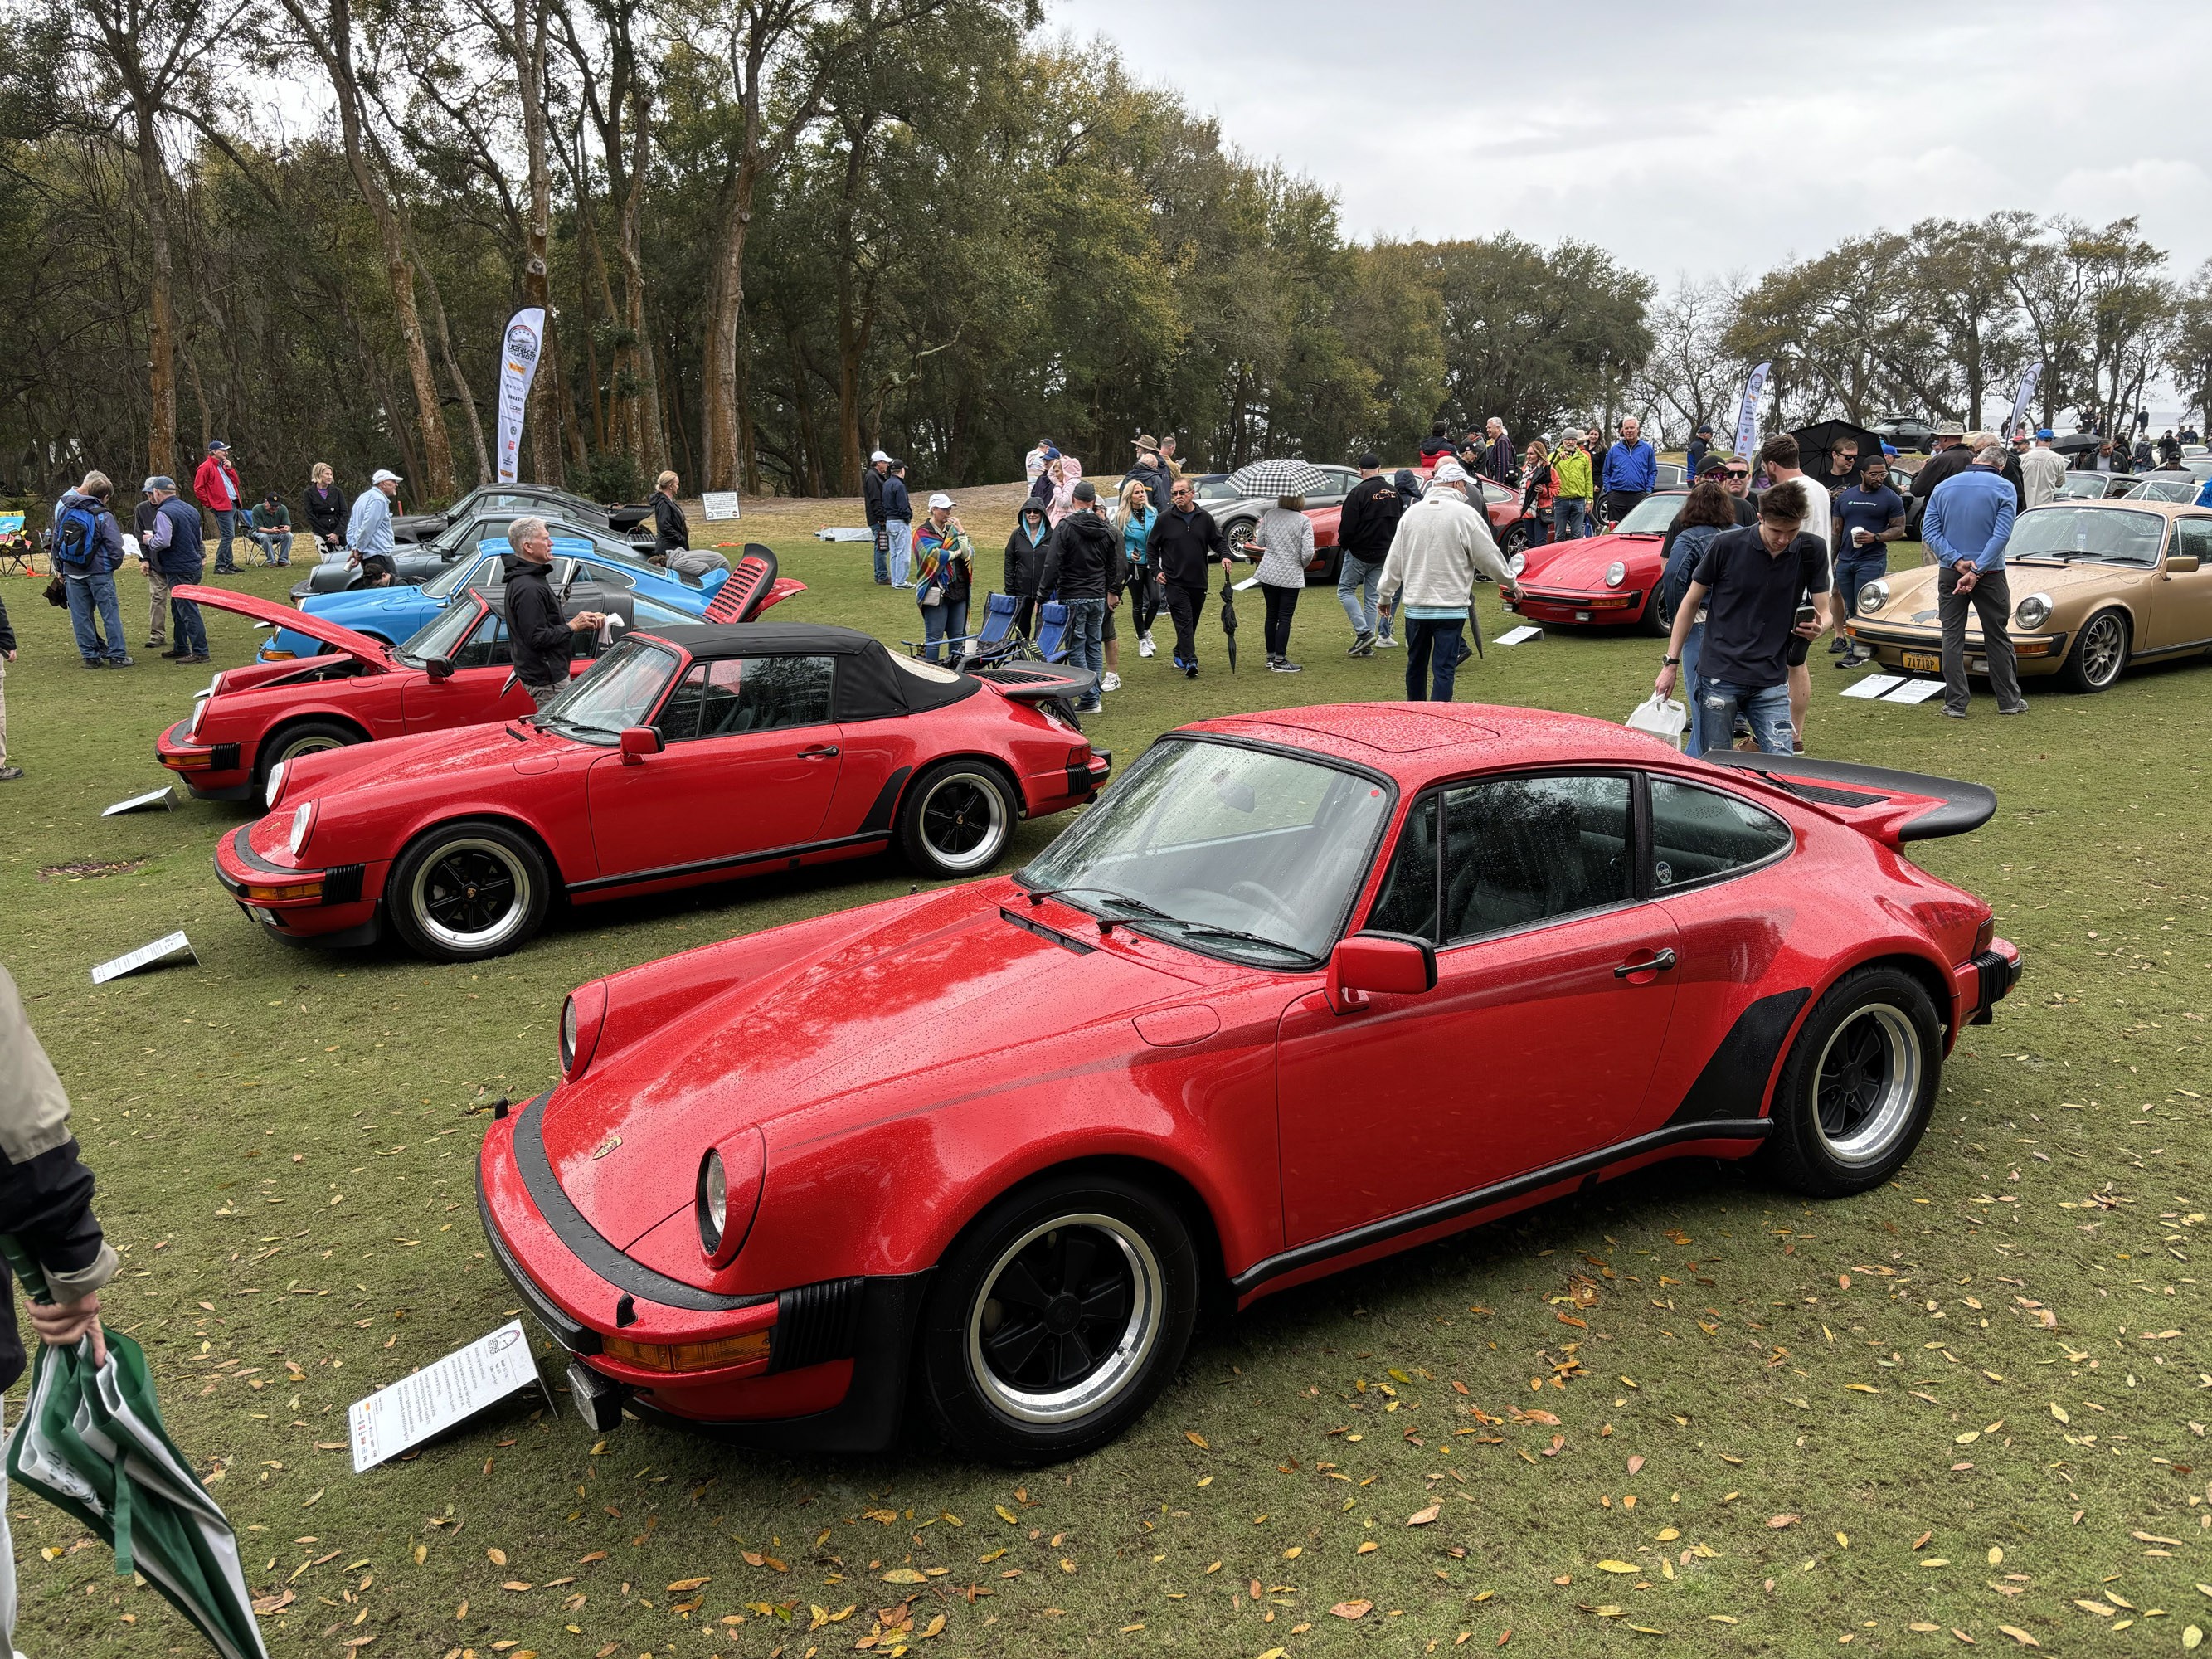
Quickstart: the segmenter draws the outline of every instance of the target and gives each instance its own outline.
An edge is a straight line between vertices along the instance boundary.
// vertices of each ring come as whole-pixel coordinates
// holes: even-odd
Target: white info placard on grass
[[[349,1417],[354,1470],[358,1474],[459,1423],[511,1393],[538,1384],[539,1380],[526,1332],[519,1319],[351,1406]]]

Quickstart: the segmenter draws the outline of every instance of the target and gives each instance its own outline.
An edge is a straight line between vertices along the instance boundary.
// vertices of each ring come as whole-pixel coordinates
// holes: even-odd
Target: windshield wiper
[[[1137,914],[1158,920],[1177,923],[1179,919],[1143,901],[1110,888],[1090,884],[1073,884],[1052,888],[1026,890],[1026,896],[1032,907],[1041,902],[1044,898],[1072,892],[1095,892]]]
[[[1282,941],[1243,930],[1172,918],[1184,930],[1186,937],[1197,935],[1246,941],[1286,952],[1307,961],[1317,960],[1314,953]]]

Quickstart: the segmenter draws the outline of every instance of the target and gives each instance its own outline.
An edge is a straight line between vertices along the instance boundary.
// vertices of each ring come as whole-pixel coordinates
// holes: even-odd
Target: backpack
[[[1668,625],[1691,584],[1692,575],[1705,550],[1721,532],[1717,527],[1699,525],[1686,527],[1677,535],[1668,567],[1662,574],[1659,595],[1660,616]]]
[[[50,550],[53,561],[78,567],[88,567],[98,553],[100,513],[96,507],[79,501],[64,509],[55,519]]]

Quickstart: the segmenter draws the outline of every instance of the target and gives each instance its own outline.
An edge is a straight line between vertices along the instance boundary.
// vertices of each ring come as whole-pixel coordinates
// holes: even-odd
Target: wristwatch
[[[1679,666],[1681,660],[1679,657],[1665,656],[1662,659],[1662,665],[1671,667]]]

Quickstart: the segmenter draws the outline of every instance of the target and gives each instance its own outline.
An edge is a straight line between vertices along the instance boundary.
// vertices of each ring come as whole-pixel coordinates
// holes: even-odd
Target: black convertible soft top
[[[836,658],[836,720],[848,722],[893,717],[945,706],[976,694],[981,683],[963,674],[945,680],[901,667],[881,641],[865,633],[830,624],[766,622],[731,624],[701,624],[640,629],[641,635],[664,639],[698,659],[793,655],[829,655]]]

